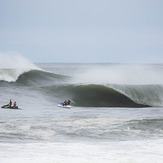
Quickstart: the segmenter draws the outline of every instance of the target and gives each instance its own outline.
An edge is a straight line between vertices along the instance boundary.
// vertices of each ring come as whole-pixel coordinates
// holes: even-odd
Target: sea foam
[[[112,142],[100,143],[61,143],[39,143],[33,144],[29,143],[23,144],[15,144],[1,143],[0,146],[1,151],[0,156],[0,161],[4,163],[11,163],[9,162],[18,163],[23,163],[21,162],[30,163],[37,163],[35,162],[44,163],[50,163],[54,162],[61,163],[69,162],[74,163],[78,162],[79,163],[118,163],[144,163],[146,162],[153,163],[155,162],[160,163],[163,161],[162,150],[162,139],[160,140],[155,140],[133,141]]]

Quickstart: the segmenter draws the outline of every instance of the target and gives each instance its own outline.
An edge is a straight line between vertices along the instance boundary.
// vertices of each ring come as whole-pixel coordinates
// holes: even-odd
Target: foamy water
[[[74,143],[48,143],[18,144],[0,144],[0,151],[1,149],[0,157],[0,161],[4,163],[22,163],[20,162],[26,163],[28,162],[33,163],[41,162],[39,163],[50,163],[54,162],[61,163],[69,162],[74,163],[78,162],[79,163],[109,163],[107,162],[114,163],[143,163],[147,162],[152,163],[161,163],[163,160],[162,151],[162,147],[163,141],[161,140],[154,141],[152,140],[142,141],[132,141],[116,142],[94,143],[78,143],[80,142]]]
[[[163,104],[162,69],[162,65],[119,65],[75,64],[39,64],[35,65],[19,55],[12,58],[12,54],[7,56],[2,59],[16,59],[16,66],[11,66],[11,62],[0,66],[0,86],[1,106],[9,102],[10,98],[15,101],[21,110],[1,109],[0,112],[0,162],[7,163],[38,163],[51,163],[55,162],[62,163],[68,162],[91,163],[147,163],[163,163],[163,130],[162,126],[163,120]],[[70,99],[73,107],[70,109],[60,108],[56,105],[62,102],[66,99]],[[145,106],[150,104],[150,107]]]

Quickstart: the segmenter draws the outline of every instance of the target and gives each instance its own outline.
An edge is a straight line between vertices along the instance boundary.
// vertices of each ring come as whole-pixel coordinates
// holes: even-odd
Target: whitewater
[[[12,55],[7,54],[2,56],[6,63],[0,61],[0,86],[1,106],[8,103],[10,99],[17,102],[17,104],[21,110],[0,109],[0,162],[7,163],[37,163],[63,163],[67,162],[90,163],[103,163],[107,162],[116,163],[143,163],[147,162],[152,163],[162,163],[163,161],[163,99],[163,65],[159,64],[59,64],[51,63],[34,64],[29,61],[18,54]],[[71,99],[72,109],[58,108],[57,104],[64,101],[66,99]]]

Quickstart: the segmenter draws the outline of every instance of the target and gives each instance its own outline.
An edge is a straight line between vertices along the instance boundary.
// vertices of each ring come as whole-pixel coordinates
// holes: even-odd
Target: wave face
[[[144,81],[140,76],[142,77],[145,72],[149,74],[147,68],[143,71],[139,71],[139,73],[135,73],[135,67],[134,69],[135,77],[130,71],[127,78],[127,74],[126,70],[120,66],[119,69],[116,66],[116,72],[114,65],[110,65],[106,67],[101,68],[97,70],[97,65],[93,72],[92,68],[82,66],[80,68],[76,65],[70,68],[71,73],[67,73],[68,69],[67,64],[62,67],[53,64],[52,67],[54,72],[49,72],[49,65],[48,67],[48,72],[45,67],[39,68],[36,66],[29,70],[20,68],[21,69],[0,69],[0,86],[23,86],[27,87],[29,86],[40,91],[41,94],[44,95],[51,100],[58,102],[62,102],[66,99],[70,99],[72,101],[72,105],[76,106],[91,107],[136,107],[159,106],[157,107],[163,106],[163,82],[161,74],[162,72],[162,67],[154,67],[154,70],[150,71],[153,77],[144,77]],[[81,73],[83,67],[86,73]],[[121,70],[121,76],[119,72],[117,72]],[[155,69],[156,73],[153,73]],[[76,71],[77,67],[79,69]],[[127,71],[129,71],[128,67]],[[132,71],[134,70],[130,69]],[[94,73],[97,72],[97,74]]]
[[[151,85],[113,85],[112,87],[119,92],[120,92],[136,103],[146,105],[159,107],[163,106],[163,85],[158,85],[160,84],[155,85],[153,84]]]
[[[162,98],[163,87],[161,86],[154,85],[144,86],[138,86],[132,85],[134,86],[114,85],[109,86],[99,85],[68,85],[64,86],[55,86],[45,87],[43,88],[46,93],[51,95],[53,97],[57,97],[62,100],[70,98],[73,102],[75,106],[96,107],[140,107],[157,106],[161,106],[163,105],[162,100],[163,96]],[[160,94],[157,94],[159,90]]]
[[[48,85],[60,83],[60,84],[63,83],[66,77],[62,75],[52,73],[39,70],[32,70],[28,72],[26,72],[20,75],[16,82],[17,83],[24,85],[33,86],[39,86],[37,87]]]
[[[67,99],[68,98],[72,99],[75,106],[94,107],[144,107],[149,105],[140,103],[140,104],[135,102],[125,95],[111,88],[101,85],[70,85],[66,86],[55,87],[46,88],[48,87],[45,88],[47,92],[52,94],[54,97],[57,91],[58,94],[56,95],[61,98]]]
[[[116,85],[108,87],[101,85],[89,85],[85,86],[76,86],[72,88],[73,96],[75,102],[81,106],[94,106],[98,107],[103,106],[108,107],[106,106],[113,107],[142,107],[153,106],[156,104],[161,106],[162,104],[162,100],[160,100],[158,96],[152,92],[152,96],[151,94],[151,90],[156,88],[156,86],[155,85],[152,89],[150,85],[145,87],[143,86],[135,86],[129,87],[131,86],[125,86],[125,89],[123,85]],[[157,90],[163,91],[163,86],[162,88],[158,87]]]

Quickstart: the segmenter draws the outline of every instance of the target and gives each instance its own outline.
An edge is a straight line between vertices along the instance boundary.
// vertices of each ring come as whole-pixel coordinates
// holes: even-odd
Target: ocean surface
[[[19,106],[20,110],[8,109],[0,109],[0,163],[7,163],[81,163],[163,163],[163,65],[159,64],[33,64],[22,61],[21,65],[12,65],[8,66],[4,64],[0,66],[0,102],[1,106],[8,103],[11,98]],[[71,109],[57,107],[58,104],[70,98],[72,107]]]

